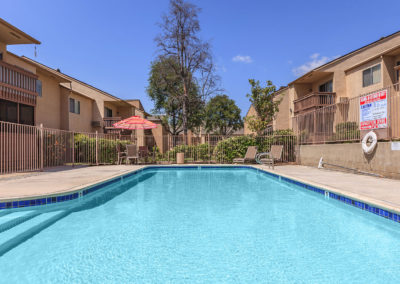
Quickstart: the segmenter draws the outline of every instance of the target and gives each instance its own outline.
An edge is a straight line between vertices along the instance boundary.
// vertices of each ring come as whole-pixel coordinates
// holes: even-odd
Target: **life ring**
[[[362,140],[362,148],[365,154],[371,154],[374,150],[377,144],[377,135],[372,131],[371,131],[367,133]],[[368,147],[367,143],[370,138],[371,138],[372,141],[370,145]]]

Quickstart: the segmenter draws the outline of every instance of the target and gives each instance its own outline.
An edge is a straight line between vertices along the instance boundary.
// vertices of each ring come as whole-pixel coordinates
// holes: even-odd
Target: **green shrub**
[[[278,130],[274,131],[273,135],[265,136],[242,136],[232,137],[219,142],[214,149],[213,153],[213,157],[217,163],[232,163],[234,158],[244,157],[249,146],[257,146],[258,152],[266,152],[270,151],[271,145],[284,145],[284,149],[282,157],[284,161],[295,161],[295,153],[296,137],[291,130]]]
[[[333,142],[334,141],[342,141],[358,139],[360,138],[360,129],[359,131],[357,122],[344,122],[342,123],[338,123],[335,127],[335,133],[332,137]]]
[[[223,140],[218,143],[214,149],[213,153],[213,157],[217,163],[232,163],[234,159],[240,157],[244,157],[248,147],[251,146],[256,146],[256,141],[255,137],[251,136],[236,136],[238,137],[233,137]]]
[[[75,162],[79,163],[83,163],[92,164],[96,162],[96,138],[92,137],[82,134],[75,134],[74,138],[75,158]],[[98,162],[101,164],[112,164],[117,162],[117,152],[116,147],[119,143],[121,147],[121,151],[125,150],[126,145],[131,143],[130,141],[120,140],[114,140],[103,138],[98,138],[97,150],[98,152]]]

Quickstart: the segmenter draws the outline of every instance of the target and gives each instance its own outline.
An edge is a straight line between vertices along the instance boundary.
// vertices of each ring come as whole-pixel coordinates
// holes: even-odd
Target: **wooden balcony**
[[[120,117],[106,117],[104,118],[103,119],[103,125],[105,129],[114,129],[113,124],[115,124],[115,123],[120,121],[123,119]]]
[[[32,106],[36,106],[36,102],[38,94],[36,89],[36,85],[38,76],[35,74],[23,69],[0,60],[0,99],[2,99]]]
[[[314,92],[296,100],[294,100],[294,113],[296,114],[301,113],[315,109],[330,105],[335,104],[336,96],[336,94],[331,92]]]

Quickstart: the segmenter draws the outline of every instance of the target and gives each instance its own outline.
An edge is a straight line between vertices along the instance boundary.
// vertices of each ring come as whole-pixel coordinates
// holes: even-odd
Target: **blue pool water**
[[[0,258],[0,283],[400,283],[400,224],[347,205],[293,185],[280,182],[255,169],[159,169],[147,170],[104,188],[81,199],[57,205],[0,215],[0,248],[4,254]]]

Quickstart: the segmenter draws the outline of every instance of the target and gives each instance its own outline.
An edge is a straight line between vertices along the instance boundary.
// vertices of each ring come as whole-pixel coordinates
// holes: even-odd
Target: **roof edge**
[[[5,19],[0,18],[0,23],[6,26],[15,32],[20,34],[24,37],[31,41],[33,42],[30,44],[40,44],[42,43],[31,36],[21,30],[4,20]]]
[[[374,41],[355,50],[349,52],[324,64],[315,68],[311,70],[299,77],[287,84],[290,85],[294,83],[298,80],[306,76],[311,74],[316,71],[329,65],[335,63],[348,57],[351,56],[356,53],[363,51],[363,50],[378,44],[379,43],[385,40],[387,40],[399,34],[400,34],[400,31],[396,31],[396,32],[380,38],[379,40]]]

